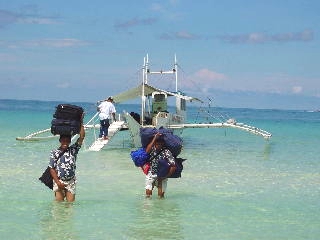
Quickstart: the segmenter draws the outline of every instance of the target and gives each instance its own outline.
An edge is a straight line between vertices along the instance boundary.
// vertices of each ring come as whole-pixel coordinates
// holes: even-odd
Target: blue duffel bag
[[[149,144],[156,133],[158,133],[158,130],[155,128],[140,128],[140,132],[141,142],[143,148],[146,148],[148,144]]]
[[[135,165],[135,166],[140,167],[142,167],[149,159],[150,155],[146,152],[144,148],[140,148],[134,151],[130,151],[132,152],[130,154],[133,161]]]
[[[173,156],[176,157],[181,153],[182,147],[183,146],[182,144],[183,142],[181,138],[176,135],[172,134],[165,134],[164,133],[163,138],[165,142],[165,147],[170,150]]]
[[[152,141],[152,139],[156,133],[161,133],[165,143],[165,147],[170,150],[173,156],[176,157],[180,154],[182,149],[183,143],[182,139],[176,135],[174,135],[172,130],[161,127],[159,129],[153,128],[140,128],[141,143],[143,148],[146,148],[148,144]]]

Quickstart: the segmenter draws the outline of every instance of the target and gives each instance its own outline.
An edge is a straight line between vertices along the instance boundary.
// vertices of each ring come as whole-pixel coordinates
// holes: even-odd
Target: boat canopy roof
[[[120,103],[129,100],[137,98],[142,96],[142,92],[143,84],[138,85],[138,86],[121,93],[117,94],[118,95],[113,96],[113,101],[116,103]],[[180,93],[172,92],[160,89],[147,84],[144,84],[144,96],[149,96],[154,92],[162,92],[167,94],[167,96],[173,96],[190,101],[197,101],[202,102],[200,99],[192,97],[187,96]]]

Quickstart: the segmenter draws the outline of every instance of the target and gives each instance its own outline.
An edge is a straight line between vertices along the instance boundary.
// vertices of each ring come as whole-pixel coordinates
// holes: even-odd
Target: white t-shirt
[[[109,119],[111,119],[111,115],[112,113],[116,113],[116,110],[114,106],[111,102],[105,101],[101,103],[98,107],[100,112],[99,115],[100,120]]]

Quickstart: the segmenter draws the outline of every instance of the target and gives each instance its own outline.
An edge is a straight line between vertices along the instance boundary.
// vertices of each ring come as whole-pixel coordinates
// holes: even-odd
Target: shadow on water
[[[135,215],[135,219],[128,227],[127,234],[130,239],[184,239],[183,234],[183,229],[181,221],[181,210],[179,205],[172,200],[166,199],[161,200],[154,197],[151,199],[145,199],[139,203],[136,207]]]
[[[40,220],[40,235],[41,239],[55,240],[56,239],[80,239],[74,226],[74,207],[73,203],[64,202],[62,203],[53,201],[55,202],[51,202],[42,210]]]

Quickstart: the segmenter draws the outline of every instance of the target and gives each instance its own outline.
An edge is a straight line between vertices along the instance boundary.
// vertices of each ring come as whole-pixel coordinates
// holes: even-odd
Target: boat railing
[[[98,126],[96,124],[98,117],[99,112],[95,113],[93,117],[84,125],[85,130],[92,128],[94,132],[94,135],[96,135],[95,130]],[[77,134],[73,136],[72,139],[73,140],[79,135]]]
[[[95,140],[98,138],[100,126],[99,112],[97,112],[84,126],[85,130],[93,129],[93,133],[94,139]],[[124,119],[123,114],[118,113],[117,115],[116,113],[116,120],[119,121],[124,121]],[[76,135],[74,136],[73,136],[72,140],[76,138],[78,136]],[[112,124],[112,122],[114,121],[110,120],[110,124]],[[96,128],[97,130],[98,128],[98,134],[97,132]]]

